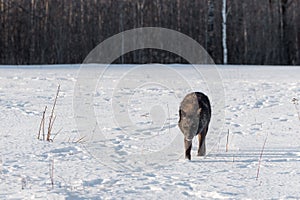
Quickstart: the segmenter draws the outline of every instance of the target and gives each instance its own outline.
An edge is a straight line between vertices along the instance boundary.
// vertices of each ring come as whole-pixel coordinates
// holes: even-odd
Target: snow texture
[[[217,143],[207,144],[208,153],[207,157],[196,157],[197,142],[195,137],[191,161],[184,160],[183,137],[176,147],[178,150],[165,162],[156,162],[150,158],[142,161],[134,157],[134,153],[145,154],[143,159],[147,158],[148,152],[156,151],[168,145],[175,134],[181,134],[177,125],[178,119],[178,107],[182,97],[170,98],[177,91],[170,91],[159,85],[153,84],[147,87],[122,89],[123,94],[131,94],[127,108],[131,119],[137,126],[137,131],[130,134],[124,134],[124,128],[117,125],[110,110],[106,108],[105,101],[111,104],[112,100],[110,95],[123,72],[130,66],[116,67],[106,74],[105,81],[100,80],[94,95],[94,108],[101,131],[107,135],[108,148],[113,152],[106,156],[117,162],[104,163],[86,145],[85,141],[77,142],[81,137],[74,119],[73,96],[79,66],[75,65],[65,66],[34,66],[30,67],[8,66],[0,66],[0,199],[175,199],[299,199],[300,171],[300,120],[298,115],[300,106],[294,106],[292,98],[300,99],[300,67],[270,66],[217,66],[222,79],[225,93],[225,120],[219,137],[212,137],[215,128],[211,126],[206,136]],[[58,84],[62,85],[55,110],[56,118],[53,129],[54,134],[58,133],[53,142],[49,142],[37,140],[37,134],[44,107],[48,106],[46,121],[48,119]],[[203,81],[187,70],[184,65],[170,65],[181,73],[190,77],[190,81],[195,83],[195,90],[210,94]],[[260,172],[257,179],[257,171],[261,152],[266,136],[267,138],[260,166]],[[176,82],[173,77],[166,76],[166,82]],[[229,135],[228,152],[225,151],[228,131]],[[121,100],[122,96],[114,96],[116,101]],[[55,183],[51,185],[51,175]],[[153,72],[158,72],[153,65]],[[189,93],[183,89],[182,93]],[[53,166],[53,175],[50,174]]]

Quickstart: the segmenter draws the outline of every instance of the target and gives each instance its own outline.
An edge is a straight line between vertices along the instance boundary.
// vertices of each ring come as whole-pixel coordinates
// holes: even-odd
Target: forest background
[[[81,63],[91,50],[104,40],[116,34],[130,29],[142,27],[162,27],[178,31],[191,37],[204,47],[217,64],[245,64],[268,65],[300,65],[300,0],[179,0],[33,0],[29,1],[23,0],[0,0],[0,64],[64,64]],[[143,49],[124,54],[113,63],[187,63],[184,59],[169,52],[155,49]]]

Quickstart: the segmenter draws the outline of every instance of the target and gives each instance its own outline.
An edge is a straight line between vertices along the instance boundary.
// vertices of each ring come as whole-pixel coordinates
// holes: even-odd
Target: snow
[[[207,136],[207,146],[208,154],[205,158],[196,156],[196,137],[194,143],[191,162],[183,159],[183,138],[177,126],[179,104],[184,95],[190,91],[178,76],[185,77],[194,90],[205,92],[209,97],[212,92],[204,77],[191,72],[189,67],[182,65],[169,65],[167,69],[176,71],[168,77],[161,67],[154,65],[146,66],[152,71],[142,70],[144,74],[143,78],[132,73],[137,66],[116,66],[109,68],[98,81],[93,94],[93,107],[99,128],[89,127],[86,123],[86,130],[78,130],[77,114],[74,110],[74,92],[78,78],[79,65],[64,65],[60,66],[0,66],[0,75],[0,199],[175,199],[300,199],[300,129],[299,108],[293,104],[292,98],[300,99],[300,67],[276,66],[217,66],[221,78],[225,96],[224,114],[221,128],[212,123]],[[61,87],[55,110],[56,118],[53,129],[54,134],[58,133],[53,142],[49,142],[37,140],[37,134],[44,107],[48,106],[46,118],[48,120],[58,83]],[[87,140],[82,134],[91,129],[97,134],[99,130],[105,137],[105,141]],[[263,152],[258,179],[257,174],[260,156],[266,138],[266,144]],[[229,135],[228,153],[225,151],[228,131]],[[213,112],[218,100],[212,98]],[[163,81],[157,84],[161,77],[165,77]],[[55,183],[51,186],[51,175]],[[140,84],[128,80],[137,80]],[[222,115],[215,114],[215,118]],[[129,124],[128,119],[132,126],[125,126]],[[53,166],[53,175],[50,174]],[[216,134],[220,130],[222,134]]]

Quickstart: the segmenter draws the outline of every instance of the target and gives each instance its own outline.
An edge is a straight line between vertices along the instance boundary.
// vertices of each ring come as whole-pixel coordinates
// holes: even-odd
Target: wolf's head
[[[179,110],[179,120],[178,125],[180,129],[184,135],[185,139],[190,140],[192,140],[195,135],[197,135],[197,131],[198,131],[201,108],[199,105],[197,97],[195,93],[191,93],[186,96],[181,103]]]

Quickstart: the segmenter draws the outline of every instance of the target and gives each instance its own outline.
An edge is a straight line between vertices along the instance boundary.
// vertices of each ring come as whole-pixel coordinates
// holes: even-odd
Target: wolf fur
[[[192,139],[198,135],[199,144],[198,149],[198,156],[205,156],[206,152],[205,140],[207,133],[209,124],[211,117],[211,107],[210,102],[207,96],[200,92],[194,92],[185,96],[180,105],[179,112],[179,120],[178,125],[180,129],[184,136],[185,158],[191,160]]]

